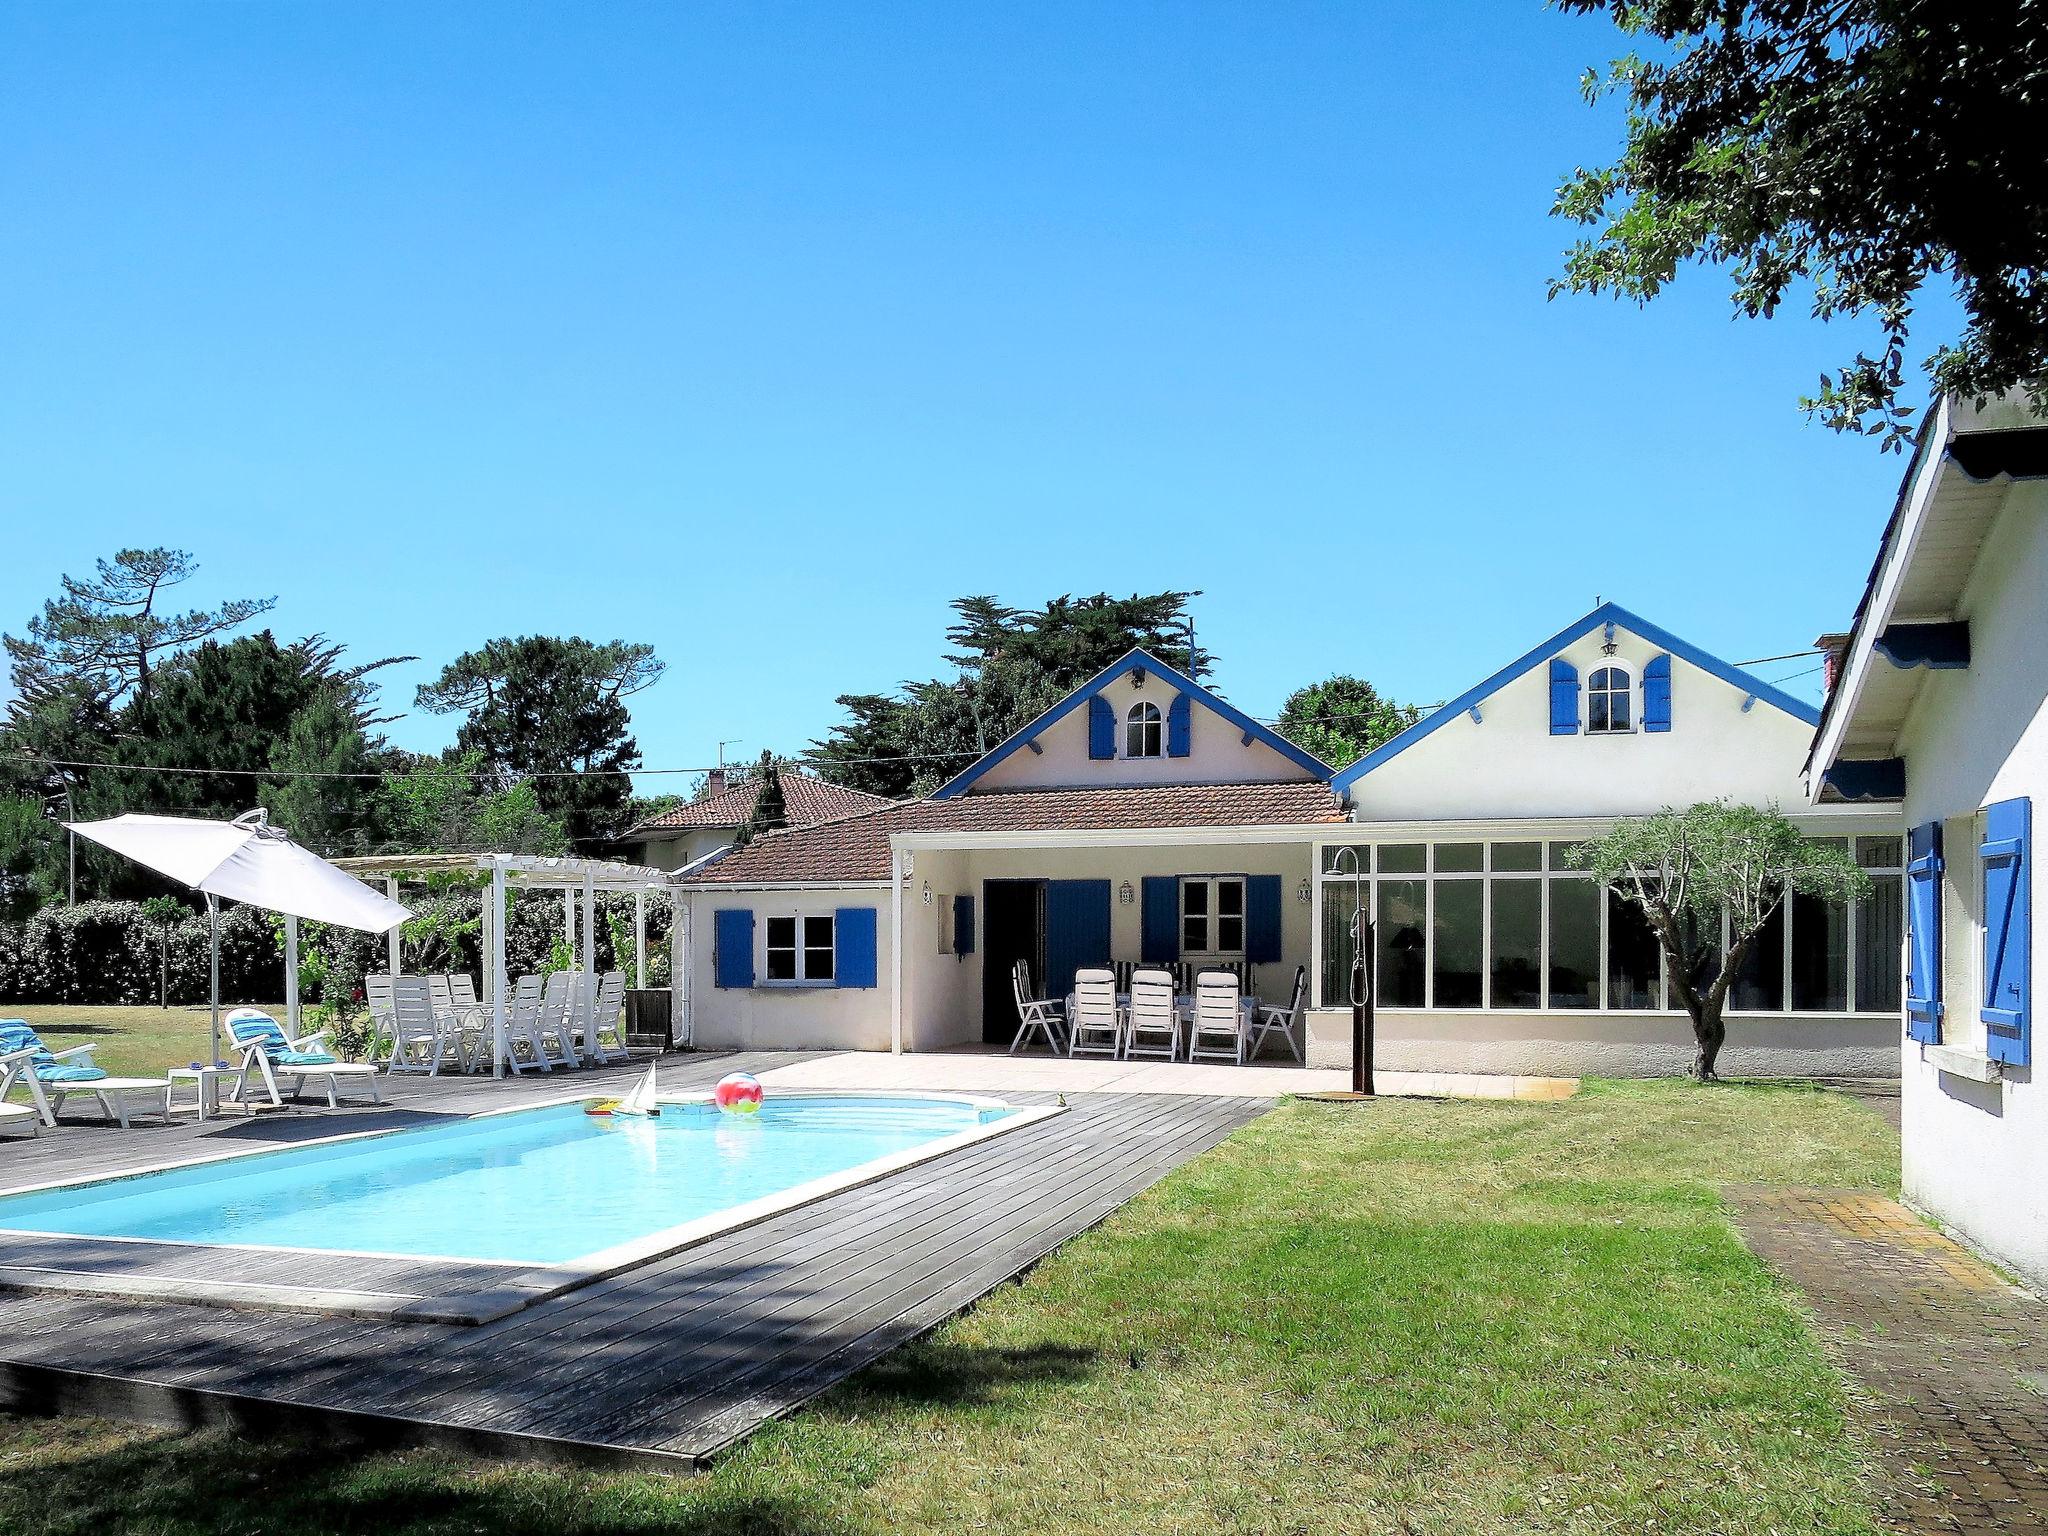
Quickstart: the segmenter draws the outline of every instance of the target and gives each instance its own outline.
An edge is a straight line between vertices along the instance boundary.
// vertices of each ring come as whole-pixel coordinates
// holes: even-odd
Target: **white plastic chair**
[[[562,971],[548,977],[543,991],[537,1028],[544,1047],[552,1042],[554,1059],[564,1066],[574,1068],[580,1065],[574,1038],[578,1022],[578,996],[581,973]]]
[[[550,1072],[557,1061],[548,1050],[540,1029],[541,1010],[543,994],[543,978],[536,973],[518,977],[507,1000],[505,1042],[507,1067],[516,1074],[531,1070]]]
[[[1103,1054],[1115,1057],[1121,1054],[1123,1038],[1123,1017],[1116,1001],[1114,973],[1108,968],[1092,968],[1076,971],[1073,1007],[1069,1010],[1069,1057],[1081,1054]]]
[[[1255,1059],[1267,1038],[1277,1031],[1298,1062],[1305,1062],[1304,1041],[1301,1037],[1301,1023],[1307,985],[1306,966],[1297,967],[1290,1005],[1284,1008],[1276,1005],[1260,1006],[1254,1010],[1253,1032],[1246,1051],[1246,1059]]]
[[[601,973],[594,988],[590,1029],[586,1037],[590,1051],[601,1063],[629,1055],[623,1032],[623,996],[625,988],[624,972]]]
[[[460,1063],[462,1051],[458,1032],[443,1026],[443,1016],[436,1011],[429,979],[423,976],[403,975],[388,978],[391,988],[392,1048],[387,1069],[393,1073],[438,1074],[445,1060],[453,1059]]]
[[[1194,1018],[1189,1043],[1189,1060],[1231,1060],[1241,1065],[1245,1059],[1246,1023],[1242,1008],[1239,976],[1229,971],[1204,971],[1196,978]]]
[[[483,1070],[489,1063],[491,1027],[491,1014],[479,1000],[474,980],[468,972],[457,972],[447,976],[453,1015],[461,1032],[468,1071]]]
[[[1164,969],[1144,968],[1133,973],[1125,1027],[1123,1055],[1126,1059],[1146,1056],[1175,1060],[1180,1053],[1181,1028],[1172,975]]]
[[[1029,963],[1020,958],[1012,968],[1012,990],[1019,1017],[1019,1027],[1009,1047],[1010,1055],[1028,1046],[1033,1032],[1042,1033],[1049,1048],[1057,1055],[1065,1051],[1065,1005],[1061,1000],[1050,998],[1031,998]]]
[[[382,1056],[388,1063],[396,1037],[392,983],[393,979],[390,973],[368,973],[364,977],[366,1001],[371,1020],[372,1038],[369,1055],[372,1061]]]

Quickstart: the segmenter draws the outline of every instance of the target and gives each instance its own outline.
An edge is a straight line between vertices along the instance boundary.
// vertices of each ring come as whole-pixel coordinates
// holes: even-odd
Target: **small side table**
[[[174,1096],[180,1083],[189,1083],[195,1086],[195,1102],[191,1104],[176,1103],[167,1097],[167,1107],[171,1112],[193,1110],[200,1121],[221,1115],[220,1089],[223,1081],[240,1079],[241,1067],[182,1066],[172,1068],[165,1074],[172,1085],[171,1092]]]

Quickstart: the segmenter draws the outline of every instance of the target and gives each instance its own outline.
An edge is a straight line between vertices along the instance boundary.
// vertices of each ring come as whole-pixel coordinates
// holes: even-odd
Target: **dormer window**
[[[1626,666],[1608,663],[1592,671],[1587,684],[1587,734],[1624,733],[1632,731],[1632,678]]]
[[[1126,716],[1126,730],[1125,757],[1130,758],[1157,758],[1163,754],[1163,726],[1162,713],[1157,706],[1148,702],[1139,702],[1131,707]]]

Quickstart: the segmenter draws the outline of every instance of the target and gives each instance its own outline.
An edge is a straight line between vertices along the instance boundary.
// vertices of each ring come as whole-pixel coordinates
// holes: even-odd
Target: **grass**
[[[686,1482],[474,1465],[441,1454],[361,1455],[71,1421],[0,1420],[0,1529],[26,1536],[95,1532],[702,1533],[1031,1532],[1366,1532],[1490,1536],[1513,1532],[1873,1532],[1865,1455],[1846,1417],[1844,1391],[1792,1300],[1736,1240],[1715,1189],[1724,1180],[1893,1188],[1897,1140],[1877,1116],[1843,1098],[1795,1086],[1595,1083],[1566,1103],[1285,1104],[974,1309]]]
[[[0,1017],[22,1019],[31,1024],[53,1050],[91,1042],[95,1047],[94,1062],[114,1075],[158,1075],[170,1068],[206,1058],[209,1040],[208,1007],[93,1006],[0,1003]],[[282,1005],[275,1009],[282,1018]]]

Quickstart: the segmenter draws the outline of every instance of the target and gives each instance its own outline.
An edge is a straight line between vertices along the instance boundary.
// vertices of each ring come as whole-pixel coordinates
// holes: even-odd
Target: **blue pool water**
[[[547,1107],[334,1144],[261,1153],[208,1165],[0,1198],[0,1229],[59,1234],[552,1263],[584,1256],[962,1132],[1014,1112],[1007,1108],[938,1099],[816,1096],[770,1099],[756,1116],[727,1115],[707,1105],[668,1105],[658,1120],[589,1117],[578,1104]]]

